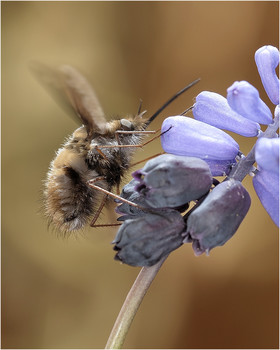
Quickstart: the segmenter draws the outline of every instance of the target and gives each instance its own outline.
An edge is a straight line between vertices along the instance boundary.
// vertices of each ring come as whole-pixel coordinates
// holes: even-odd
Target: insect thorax
[[[115,134],[117,130],[122,130],[120,120],[114,120],[114,121],[107,123],[107,132],[102,135],[96,133],[93,137],[91,141],[87,141],[87,136],[84,127],[78,128],[68,140],[65,146],[70,149],[79,153],[84,158],[87,165],[90,170],[95,170],[99,176],[103,176],[109,185],[112,187],[120,184],[121,179],[130,165],[131,159],[135,151],[135,147],[118,147],[122,145],[139,145],[144,137],[136,133],[144,129],[143,123],[133,123],[133,119],[131,122],[131,130],[137,132],[132,134],[119,133]]]

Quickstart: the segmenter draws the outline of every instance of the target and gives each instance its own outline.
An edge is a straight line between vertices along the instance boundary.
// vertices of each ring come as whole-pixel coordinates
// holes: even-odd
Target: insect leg
[[[102,152],[100,148],[141,148],[158,138],[167,132],[172,128],[172,125],[169,129],[155,136],[151,139],[141,144],[131,145],[123,145],[119,144],[119,141],[118,134],[154,134],[160,131],[160,129],[159,129],[155,131],[126,131],[118,130],[115,132],[116,138],[118,142],[118,145],[101,145],[95,146],[95,148],[101,156],[102,156],[106,159],[107,159],[106,155]]]
[[[104,159],[108,160],[107,156],[100,150],[99,146],[96,145],[94,148]]]
[[[139,205],[135,203],[125,199],[111,192],[106,190],[99,186],[95,185],[94,186],[94,182],[99,181],[97,180],[103,179],[103,177],[100,177],[87,181],[88,186],[96,190],[98,190],[106,194],[107,195],[119,200],[130,205],[141,209],[142,210],[147,210],[147,208],[140,206]]]
[[[103,197],[99,207],[90,224],[90,226],[92,226],[93,227],[99,216],[107,200],[108,196],[108,195],[105,194]]]
[[[161,129],[154,131],[148,131],[144,130],[134,131],[116,130],[115,133],[115,137],[118,143],[119,146],[120,144],[119,134],[144,134],[142,135],[149,134],[154,134],[156,133]]]
[[[113,223],[109,224],[105,224],[91,225],[90,226],[94,228],[104,227],[108,227],[119,226],[123,224],[121,223]]]
[[[94,184],[96,182],[105,178],[101,177],[98,177],[88,181],[87,184],[92,188],[96,190],[98,190],[104,193],[105,194],[99,207],[90,225],[90,226],[95,228],[100,227],[104,227],[119,226],[122,224],[120,223],[95,225],[95,223],[99,216],[107,200],[108,196],[110,196],[123,202],[143,210],[149,210],[146,208],[142,207],[137,204],[123,198]]]
[[[146,158],[142,160],[137,162],[130,165],[129,168],[131,167],[135,167],[134,166],[147,161],[161,155],[167,153],[165,152],[161,152],[159,153],[154,155]]]
[[[141,148],[158,138],[169,130],[169,129],[161,133],[153,137],[153,138],[141,144],[131,145],[101,145],[95,147],[102,148],[134,148],[139,147]],[[126,131],[118,130],[116,131],[116,135],[121,133],[124,134],[154,134],[160,131],[160,129],[159,129],[155,131]]]

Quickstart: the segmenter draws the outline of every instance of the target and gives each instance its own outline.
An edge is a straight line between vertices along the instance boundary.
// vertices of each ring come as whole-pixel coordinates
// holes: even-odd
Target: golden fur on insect
[[[140,108],[136,115],[110,121],[106,120],[105,115],[94,91],[84,76],[71,66],[64,65],[55,70],[39,63],[34,63],[31,68],[39,80],[49,91],[57,101],[67,108],[69,113],[74,113],[83,125],[74,132],[57,152],[55,158],[51,163],[45,184],[44,195],[44,208],[50,223],[61,232],[68,233],[80,229],[86,225],[93,216],[93,223],[98,217],[107,198],[101,191],[91,187],[89,181],[96,180],[95,185],[109,191],[114,187],[118,188],[121,180],[129,166],[136,145],[140,145],[144,136],[143,132],[147,127],[165,107],[182,93],[188,89],[199,80],[194,81],[176,94],[148,119],[143,118],[144,112],[140,114]]]
[[[133,153],[133,148],[119,148],[115,133],[117,130],[122,130],[122,125],[120,120],[114,120],[107,124],[107,129],[105,135],[93,135],[92,140],[88,140],[86,128],[83,126],[77,129],[57,152],[55,159],[51,162],[45,185],[44,195],[45,199],[45,211],[51,223],[62,232],[78,230],[87,224],[97,209],[102,198],[103,194],[98,191],[88,186],[87,182],[97,177],[103,177],[104,179],[96,182],[97,185],[109,191],[115,186],[118,186],[125,172],[129,167],[131,158]],[[123,145],[135,145],[140,143],[143,136],[136,134],[129,134],[126,136],[119,134],[119,142]],[[124,119],[131,123],[131,130],[143,130],[144,123],[141,115]],[[114,148],[100,148],[105,157],[99,154],[94,147],[104,145],[114,145]]]

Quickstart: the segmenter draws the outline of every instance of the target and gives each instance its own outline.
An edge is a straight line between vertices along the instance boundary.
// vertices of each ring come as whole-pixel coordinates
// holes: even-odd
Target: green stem
[[[148,289],[155,277],[160,268],[167,257],[167,256],[159,261],[156,265],[149,267],[143,267],[140,271],[136,279],[127,296],[116,320],[106,345],[105,349],[121,349],[131,324],[138,309]]]

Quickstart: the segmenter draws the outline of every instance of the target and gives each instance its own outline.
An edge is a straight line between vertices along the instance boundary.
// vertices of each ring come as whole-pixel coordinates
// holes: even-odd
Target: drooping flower
[[[230,179],[216,186],[208,195],[201,205],[190,214],[187,221],[187,229],[185,233],[185,243],[193,242],[193,248],[196,255],[200,255],[205,252],[207,253],[216,246],[224,245],[233,235],[236,231],[249,210],[250,204],[251,202],[249,194],[239,181],[232,179]]]
[[[173,116],[165,119],[162,125],[162,130],[161,143],[165,152],[177,155],[182,155],[204,159],[215,160],[231,160],[235,158],[239,151],[239,147],[236,141],[230,136],[221,130],[217,128],[197,120],[182,116]]]
[[[268,45],[260,48],[256,51],[255,56],[255,60],[258,70],[260,76],[264,87],[268,96],[273,104],[278,105],[279,103],[279,80],[276,74],[275,70],[279,64],[279,58],[280,60],[279,51],[277,48],[270,45]]]
[[[192,111],[195,119],[208,124],[216,127],[222,129],[234,132],[243,136],[250,137],[257,136],[260,130],[260,126],[257,122],[249,120],[245,118],[239,114],[230,107],[226,98],[216,93],[207,91],[203,91],[196,97],[196,101],[194,107]]]
[[[143,169],[137,171],[132,174],[135,179],[138,180],[138,185],[136,188],[140,194],[142,194],[147,204],[154,208],[165,208],[163,207],[175,208],[179,207],[191,201],[199,198],[210,190],[212,183],[212,176],[209,168],[206,162],[198,158],[179,156],[168,154],[164,154],[148,161],[145,165]]]
[[[183,242],[183,238],[181,234],[185,228],[185,223],[182,217],[178,211],[170,209],[165,209],[164,212],[158,213],[147,213],[146,215],[132,219],[125,220],[112,243],[115,244],[114,248],[117,252],[115,259],[132,266],[151,266],[157,263],[162,258],[181,246]]]
[[[272,122],[272,114],[270,110],[266,104],[260,99],[258,90],[253,86],[246,81],[235,81],[227,90],[227,99],[228,103],[231,108],[242,116],[248,119],[258,123],[267,125]]]

